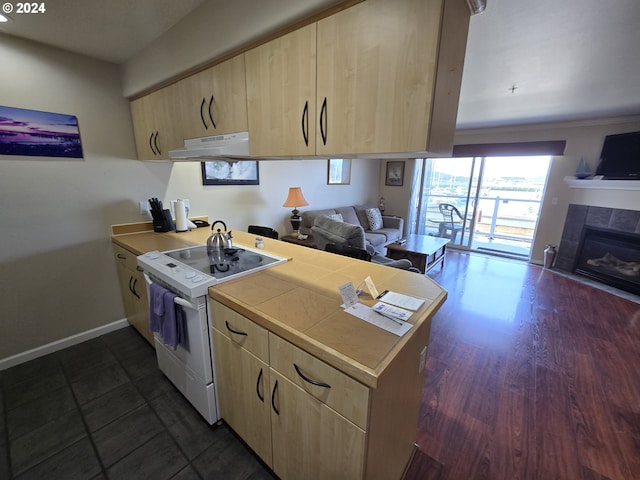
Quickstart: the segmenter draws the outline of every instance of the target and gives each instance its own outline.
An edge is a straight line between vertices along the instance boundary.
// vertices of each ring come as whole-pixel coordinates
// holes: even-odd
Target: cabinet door
[[[135,256],[121,248],[114,246],[114,250],[121,293],[123,301],[126,317],[129,322],[151,345],[154,345],[153,335],[149,329],[149,306],[146,286],[142,271],[139,271],[135,265]]]
[[[168,158],[168,151],[184,146],[177,110],[179,99],[176,85],[172,85],[135,100],[130,103],[138,159],[143,160]]]
[[[130,315],[128,315],[128,320],[151,345],[154,345],[154,338],[149,328],[149,303],[146,285],[142,271],[137,269],[131,273],[131,305],[132,309]]]
[[[270,393],[273,451],[273,470],[281,479],[358,479],[362,478],[365,448],[365,432],[361,429],[294,384],[271,368],[271,388]]]
[[[399,1],[381,0],[368,0],[319,21],[317,25],[317,105],[321,126],[317,129],[316,154],[407,152],[424,150],[427,144],[438,49],[442,1],[408,0]]]
[[[184,138],[191,138],[247,131],[247,114],[244,55],[239,55],[231,59],[178,82],[178,92],[180,99],[180,113]]]
[[[218,398],[221,417],[231,426],[267,465],[272,466],[270,416],[269,411],[270,402],[268,386],[269,382],[269,366],[257,358],[217,330],[213,329],[214,350]]]
[[[312,24],[265,44],[245,53],[247,90],[247,103],[250,138],[250,148],[252,156],[274,156],[311,155],[315,154],[316,111],[315,107],[316,89],[316,25]]]

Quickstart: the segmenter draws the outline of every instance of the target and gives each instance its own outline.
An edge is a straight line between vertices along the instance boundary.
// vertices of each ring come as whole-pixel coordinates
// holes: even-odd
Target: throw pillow
[[[370,230],[374,231],[382,228],[383,222],[382,216],[379,208],[370,208],[366,210],[366,213],[370,229]]]
[[[325,215],[329,218],[333,220],[343,222],[343,216],[339,213],[335,214],[333,214]]]

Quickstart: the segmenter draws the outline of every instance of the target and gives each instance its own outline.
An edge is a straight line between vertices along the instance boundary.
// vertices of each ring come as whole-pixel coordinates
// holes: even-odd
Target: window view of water
[[[420,234],[449,237],[453,245],[474,250],[482,250],[528,258],[536,227],[551,157],[547,156],[529,157],[492,157],[425,159],[422,168],[422,187],[417,206],[419,214],[416,219],[415,231]],[[455,206],[451,219],[445,216],[447,208],[440,209],[444,205]]]

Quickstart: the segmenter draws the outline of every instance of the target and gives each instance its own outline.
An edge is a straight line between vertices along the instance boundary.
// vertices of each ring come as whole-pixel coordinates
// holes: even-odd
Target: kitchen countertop
[[[429,277],[415,273],[362,261],[265,237],[265,251],[287,258],[289,262],[209,288],[209,296],[252,320],[272,332],[372,388],[376,388],[379,378],[384,375],[386,368],[415,334],[423,335],[430,330],[431,319],[447,298],[447,292]],[[408,320],[415,326],[401,338],[344,312],[340,305],[342,301],[337,287],[351,281],[356,289],[367,276],[371,277],[378,291],[389,290],[426,299],[425,304]],[[155,233],[151,231],[113,235],[113,242],[137,254],[155,250],[162,251],[206,243],[211,229],[201,228],[186,232]],[[233,231],[235,245],[253,247],[255,236],[244,232]],[[360,301],[371,306],[377,302],[367,294],[361,294]]]

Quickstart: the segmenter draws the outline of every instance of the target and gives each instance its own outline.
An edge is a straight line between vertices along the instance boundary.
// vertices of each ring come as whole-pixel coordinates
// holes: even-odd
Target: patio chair
[[[442,238],[450,238],[452,243],[455,243],[458,232],[463,230],[464,219],[457,208],[453,205],[444,203],[439,205],[439,210],[443,217],[443,221],[439,223],[439,227],[438,236]]]

